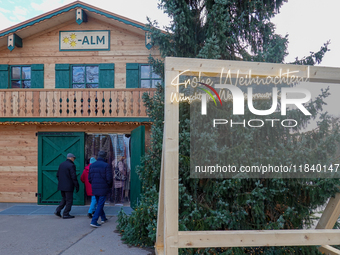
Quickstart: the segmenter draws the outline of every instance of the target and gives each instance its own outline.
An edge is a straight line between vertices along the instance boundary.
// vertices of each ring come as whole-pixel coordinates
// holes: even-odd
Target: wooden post
[[[164,147],[165,133],[163,130],[163,145],[162,149],[161,170],[160,176],[159,197],[158,207],[157,224],[157,229],[156,238],[155,249],[156,255],[163,255],[164,253]]]
[[[178,143],[179,127],[178,123],[179,119],[179,106],[178,102],[171,103],[170,98],[171,92],[176,92],[176,87],[171,84],[172,80],[178,75],[178,72],[169,70],[168,68],[167,61],[165,61],[165,107],[164,120],[165,120],[164,129],[164,194],[168,194],[164,196],[164,254],[169,255],[173,255],[178,254],[178,249],[177,245],[178,241]]]
[[[330,198],[328,203],[316,227],[316,229],[332,229],[334,226],[340,214],[340,193],[337,193],[334,198]]]
[[[316,227],[316,229],[332,229],[334,226],[340,214],[340,193],[337,193],[334,198],[330,198],[330,199],[318,223]],[[329,255],[340,254],[340,250],[334,248],[328,245],[324,245],[319,248],[319,251]]]
[[[321,246],[319,249],[319,251],[326,255],[340,255],[340,250],[336,249],[333,247],[328,245],[323,245],[325,246]]]

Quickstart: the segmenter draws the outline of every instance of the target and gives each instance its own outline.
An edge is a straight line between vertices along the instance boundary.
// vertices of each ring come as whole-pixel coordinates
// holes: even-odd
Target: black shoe
[[[63,218],[64,219],[68,219],[75,218],[75,216],[68,215],[64,215]]]
[[[90,213],[89,213],[86,215],[90,218],[92,218],[92,214]]]
[[[55,211],[54,214],[59,217],[62,217],[60,213],[60,212]]]

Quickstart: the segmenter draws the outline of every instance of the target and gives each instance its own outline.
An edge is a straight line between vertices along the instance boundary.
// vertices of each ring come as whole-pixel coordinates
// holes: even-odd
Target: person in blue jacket
[[[88,179],[91,184],[92,188],[92,193],[96,198],[97,203],[97,207],[92,218],[90,226],[95,227],[100,227],[101,225],[97,223],[100,216],[101,218],[101,224],[105,223],[107,220],[104,210],[104,206],[107,194],[111,191],[113,180],[111,166],[105,162],[105,159],[107,154],[103,151],[99,151],[97,161],[90,165]]]

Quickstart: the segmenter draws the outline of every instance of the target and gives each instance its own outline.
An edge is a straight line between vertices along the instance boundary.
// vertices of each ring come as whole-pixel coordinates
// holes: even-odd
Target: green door
[[[134,209],[139,203],[140,199],[141,187],[141,183],[139,177],[136,172],[136,167],[141,165],[141,157],[144,156],[145,150],[145,127],[143,126],[139,126],[138,128],[134,129],[131,133],[131,183],[130,188],[131,186],[130,195],[130,206]]]
[[[80,185],[79,193],[74,193],[74,198],[73,205],[84,205],[84,188],[83,183],[79,180],[84,168],[84,133],[80,132],[39,132],[38,135],[38,204],[58,204],[61,200],[61,196],[60,191],[57,190],[58,186],[58,181],[56,176],[59,164],[66,160],[67,153],[73,153],[76,157],[75,161],[77,177]]]

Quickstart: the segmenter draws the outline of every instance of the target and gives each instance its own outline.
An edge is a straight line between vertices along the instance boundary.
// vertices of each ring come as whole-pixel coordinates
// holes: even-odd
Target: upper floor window
[[[161,77],[155,73],[154,74],[152,66],[148,65],[140,65],[140,87],[143,88],[156,88],[157,83],[158,84],[161,84]]]
[[[152,66],[145,63],[126,63],[126,88],[155,88],[157,84],[162,84],[162,78],[154,72]]]
[[[99,66],[97,65],[73,65],[72,68],[72,88],[98,88],[99,82]]]
[[[31,88],[31,66],[11,66],[10,69],[10,88]]]
[[[81,88],[85,89],[90,88],[114,88],[114,63],[102,63],[98,64],[55,64],[55,88]]]

